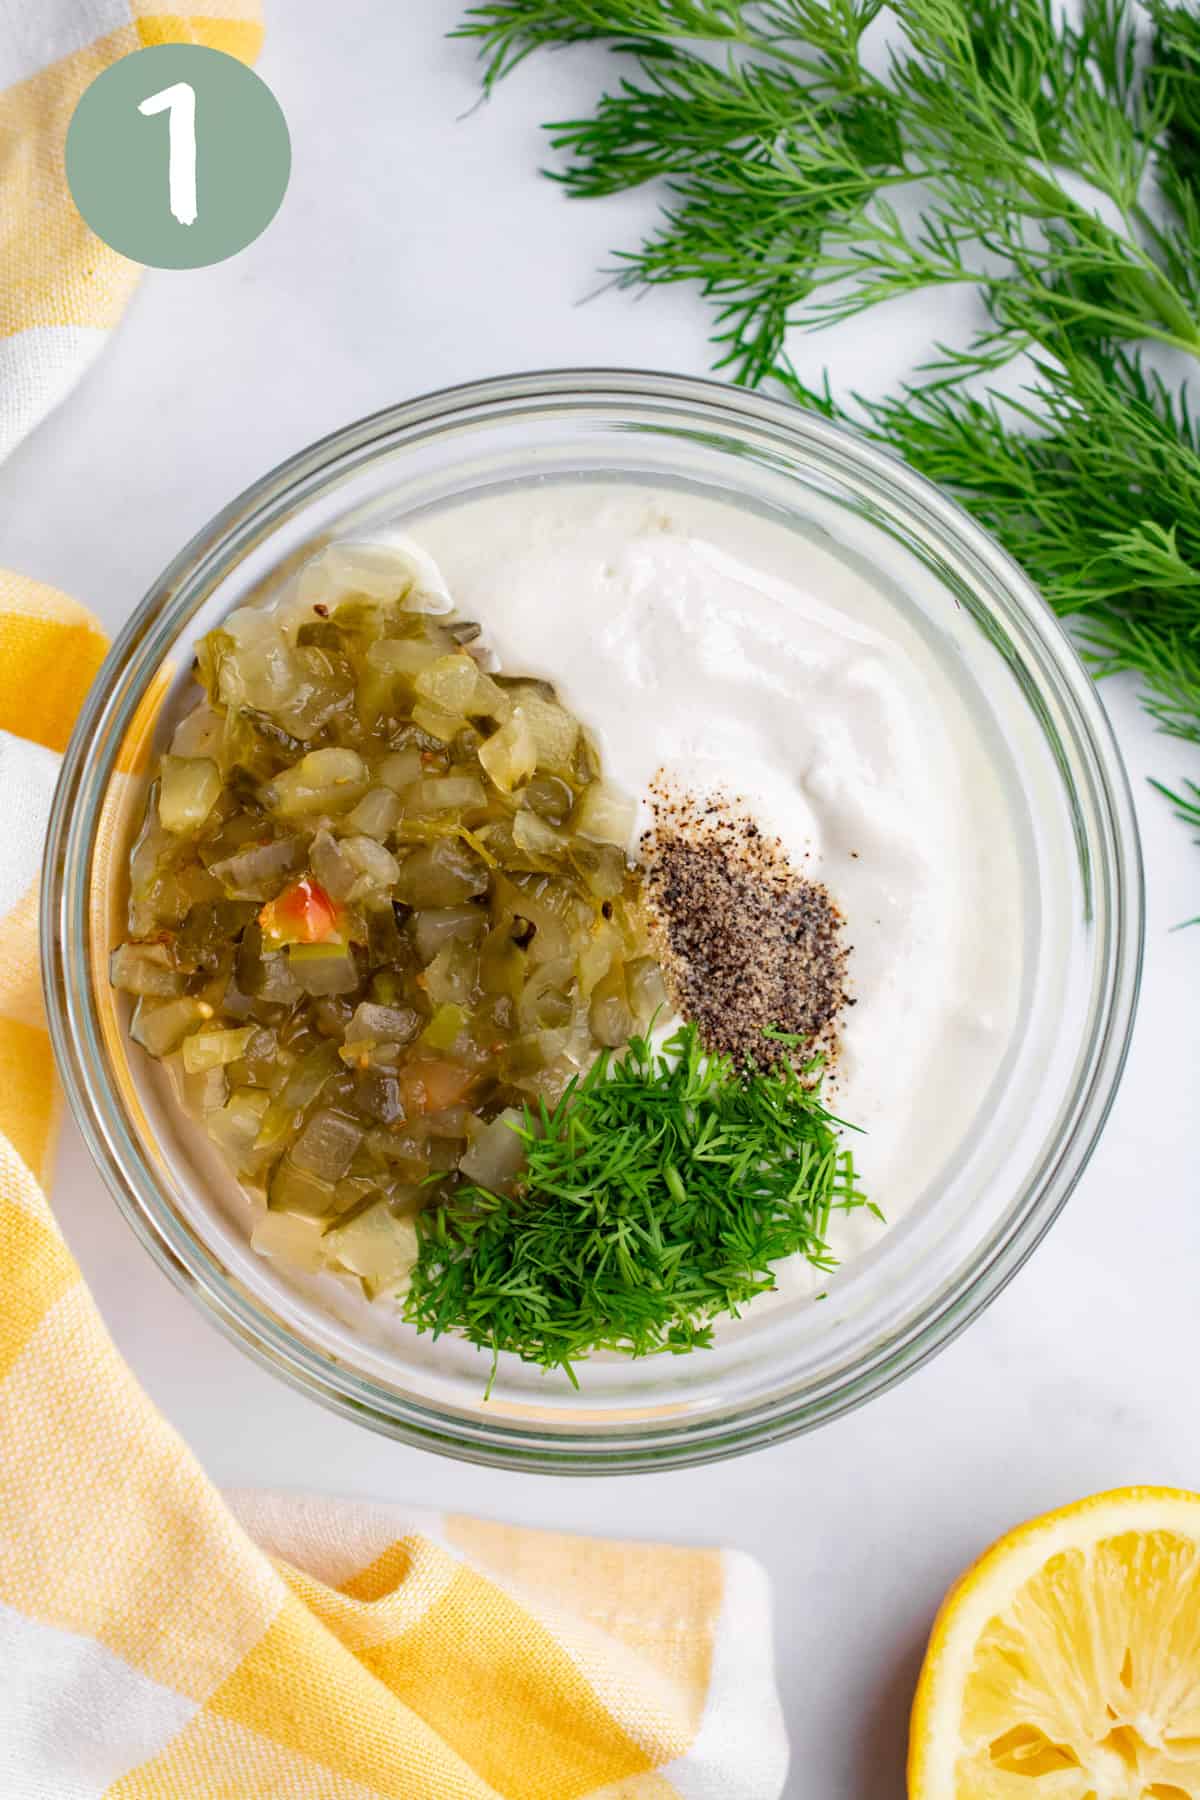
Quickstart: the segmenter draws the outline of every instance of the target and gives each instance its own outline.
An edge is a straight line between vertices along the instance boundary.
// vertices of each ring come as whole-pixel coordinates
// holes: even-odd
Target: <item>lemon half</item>
[[[909,1800],[1200,1800],[1200,1494],[1157,1488],[1132,1488],[1100,1495],[1035,1520],[998,1541],[952,1588],[936,1620],[914,1702],[909,1760]]]

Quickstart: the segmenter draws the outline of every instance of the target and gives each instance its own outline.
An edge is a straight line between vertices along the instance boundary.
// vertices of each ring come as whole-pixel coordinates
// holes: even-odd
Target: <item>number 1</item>
[[[190,227],[197,219],[195,108],[195,89],[188,83],[180,81],[140,102],[139,111],[146,116],[166,111],[168,115],[168,178],[170,211],[179,223]]]

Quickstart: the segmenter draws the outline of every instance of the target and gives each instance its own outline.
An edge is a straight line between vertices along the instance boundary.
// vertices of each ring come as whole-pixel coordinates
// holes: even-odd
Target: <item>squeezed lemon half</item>
[[[935,1624],[914,1701],[909,1760],[910,1800],[1200,1800],[1200,1494],[1157,1488],[1131,1488],[1097,1496],[1031,1522],[998,1541],[951,1589]]]

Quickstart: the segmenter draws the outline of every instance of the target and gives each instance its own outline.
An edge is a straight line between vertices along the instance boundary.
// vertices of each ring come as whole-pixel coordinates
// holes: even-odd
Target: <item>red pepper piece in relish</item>
[[[339,934],[344,912],[312,877],[305,876],[292,884],[273,900],[266,904],[257,918],[265,938],[276,944],[315,944],[325,942]]]

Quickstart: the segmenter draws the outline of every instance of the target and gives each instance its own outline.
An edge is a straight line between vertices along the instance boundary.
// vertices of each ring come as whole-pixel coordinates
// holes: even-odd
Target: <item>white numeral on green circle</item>
[[[187,227],[196,222],[197,214],[195,107],[195,89],[187,82],[178,82],[143,100],[138,107],[143,115],[168,114],[168,178],[170,211],[177,221]]]

